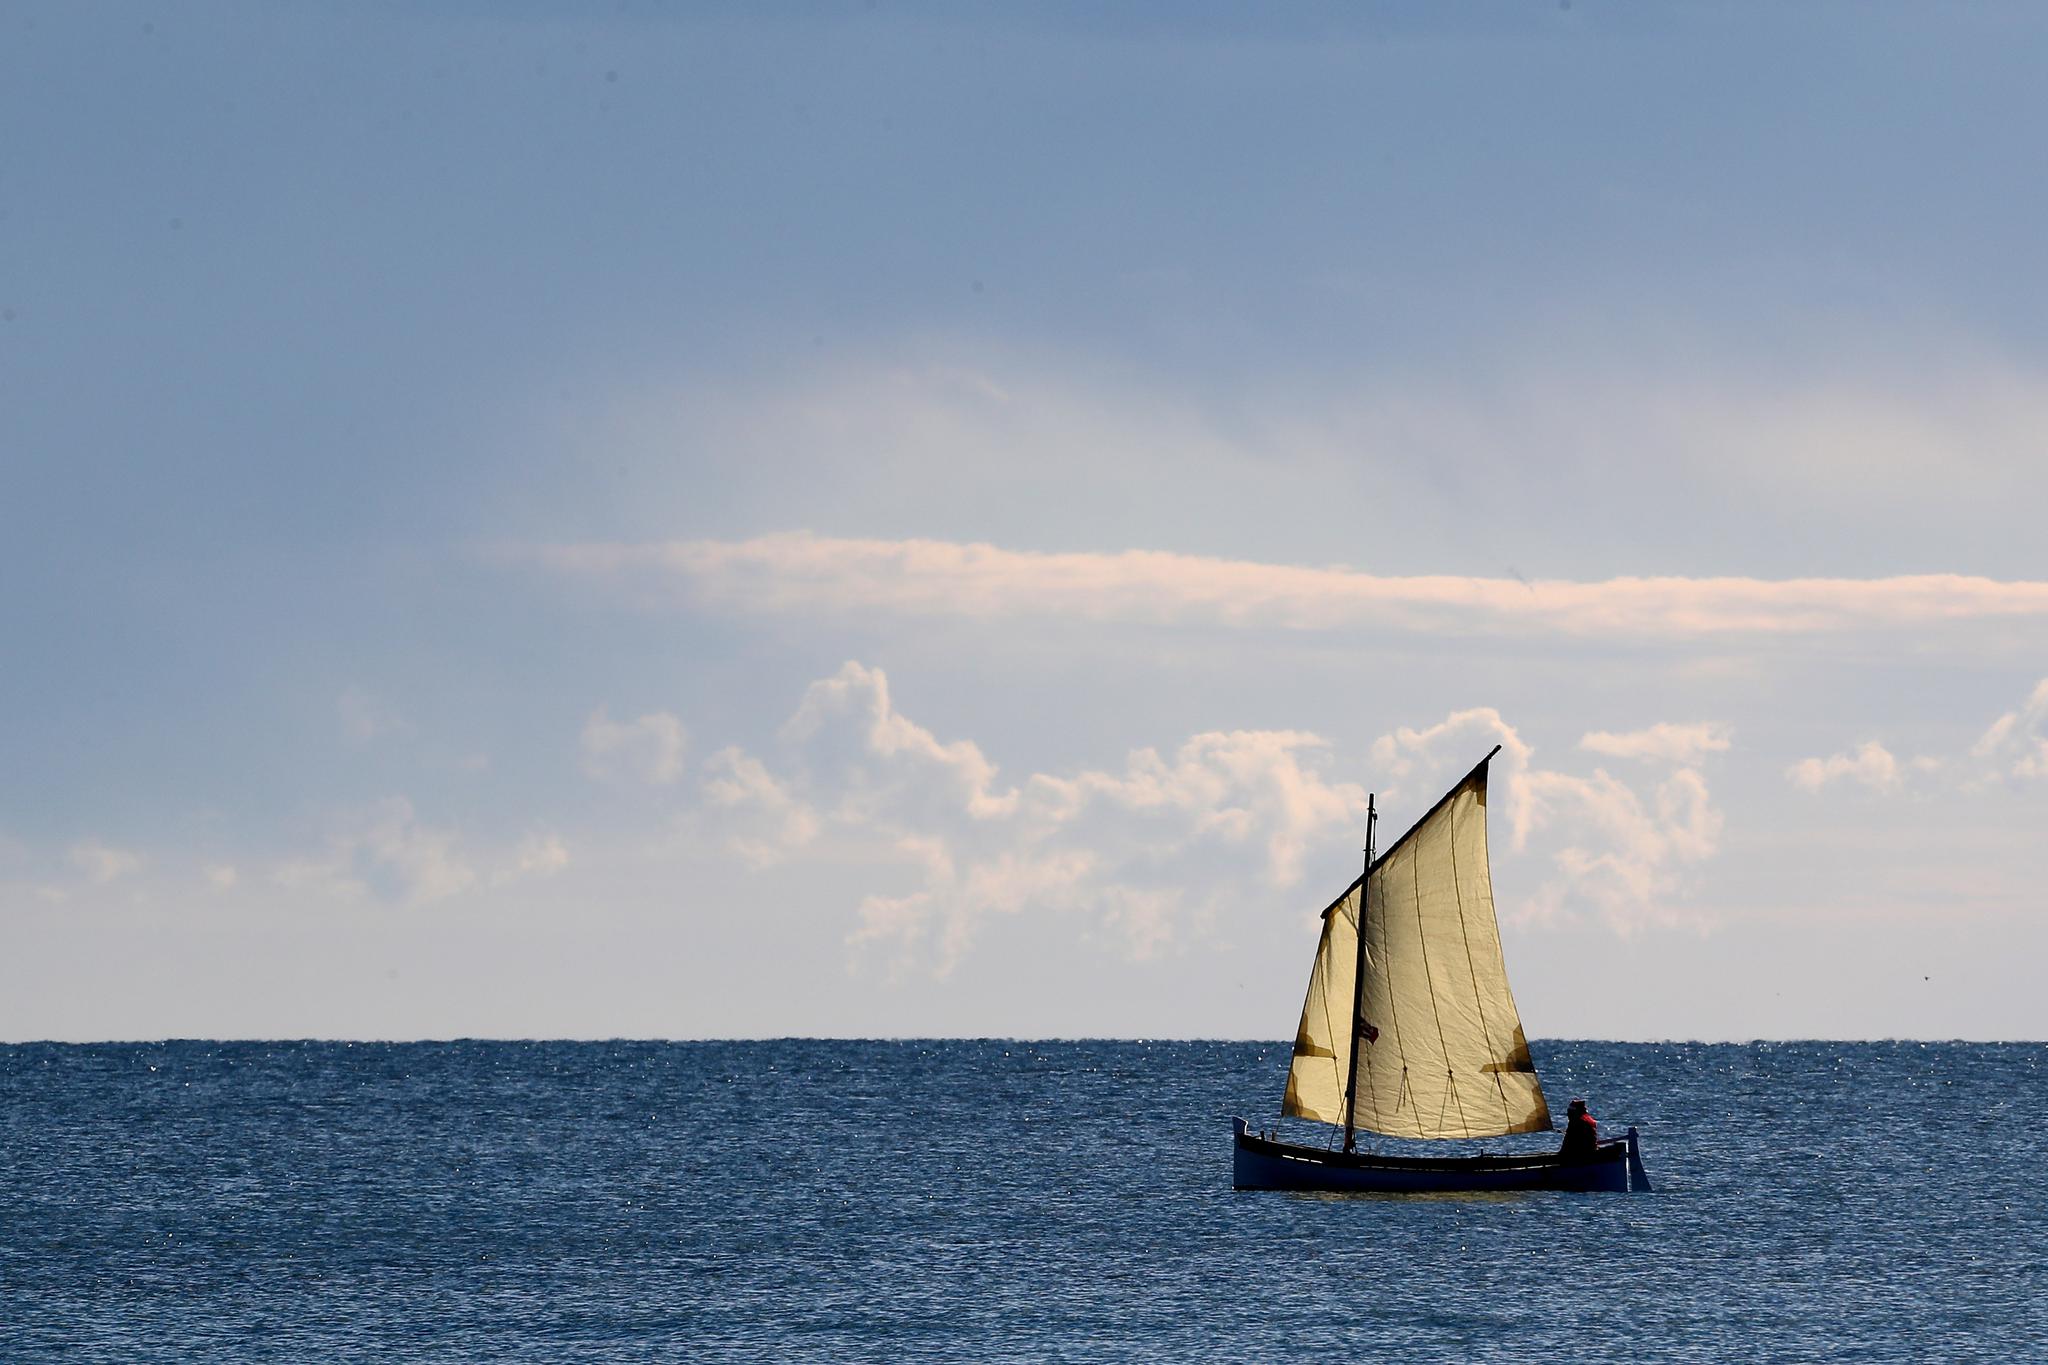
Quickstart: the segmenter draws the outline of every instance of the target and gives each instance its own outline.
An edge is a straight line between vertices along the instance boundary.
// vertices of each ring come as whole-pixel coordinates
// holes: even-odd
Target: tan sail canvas
[[[1378,860],[1371,870],[1365,929],[1365,983],[1359,1005],[1359,1060],[1353,1116],[1357,1128],[1403,1138],[1474,1138],[1551,1129],[1552,1124],[1507,980],[1491,889],[1486,826],[1487,764],[1482,764]],[[1352,1040],[1350,1027],[1358,948],[1359,884],[1355,883],[1326,913],[1286,1087],[1285,1114],[1342,1125]]]

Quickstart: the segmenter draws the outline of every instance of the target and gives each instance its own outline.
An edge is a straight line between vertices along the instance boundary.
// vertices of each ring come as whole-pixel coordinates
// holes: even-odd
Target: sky
[[[1297,1017],[1322,907],[1356,876],[1368,793],[1395,835],[1493,746],[1492,869],[1510,972],[1532,1037],[2048,1037],[2048,555],[2048,180],[2037,173],[2048,13],[2023,5],[924,5],[872,2],[783,6],[14,3],[0,18],[0,1038],[1018,1036],[1285,1038]]]

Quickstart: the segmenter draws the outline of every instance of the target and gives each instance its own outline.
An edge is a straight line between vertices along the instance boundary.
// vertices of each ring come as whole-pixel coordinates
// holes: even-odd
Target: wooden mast
[[[1350,1027],[1350,1045],[1344,1104],[1344,1152],[1351,1153],[1355,1148],[1355,1094],[1358,1069],[1358,1054],[1364,1027],[1362,1012],[1363,986],[1367,962],[1366,943],[1366,918],[1369,899],[1370,874],[1374,860],[1374,833],[1376,822],[1375,795],[1368,795],[1368,824],[1364,853],[1364,870],[1359,881],[1359,898],[1356,928],[1357,948]]]

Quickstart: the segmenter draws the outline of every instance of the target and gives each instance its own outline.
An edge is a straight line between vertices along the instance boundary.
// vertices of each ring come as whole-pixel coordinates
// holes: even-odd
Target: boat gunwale
[[[1598,1144],[1591,1159],[1566,1162],[1559,1153],[1501,1154],[1483,1153],[1471,1156],[1407,1156],[1371,1153],[1344,1153],[1338,1150],[1301,1146],[1259,1136],[1248,1130],[1237,1135],[1237,1145],[1258,1155],[1344,1169],[1376,1169],[1444,1172],[1448,1173],[1501,1170],[1562,1169],[1627,1161],[1627,1139],[1614,1139]]]

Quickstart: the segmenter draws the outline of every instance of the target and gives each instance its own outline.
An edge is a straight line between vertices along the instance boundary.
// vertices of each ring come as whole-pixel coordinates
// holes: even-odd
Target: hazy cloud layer
[[[87,840],[73,845],[68,852],[67,861],[92,884],[103,886],[137,872],[143,866],[139,854],[95,840]]]
[[[616,783],[635,782],[663,786],[675,782],[682,774],[686,735],[678,718],[666,712],[649,713],[629,722],[613,722],[602,706],[587,719],[579,743],[584,774],[596,780]]]
[[[493,876],[493,884],[501,884],[528,876],[551,876],[566,870],[571,860],[569,850],[559,836],[551,833],[534,833],[523,838],[515,849],[509,864]]]
[[[410,905],[421,905],[442,900],[468,889],[478,878],[472,862],[461,850],[459,836],[451,829],[430,825],[418,819],[410,800],[394,796],[378,804],[354,826],[335,837],[335,860],[329,865],[334,873],[363,887],[378,898]]]
[[[435,907],[528,878],[553,876],[570,866],[570,851],[559,835],[548,831],[532,831],[509,846],[492,844],[452,824],[423,820],[408,797],[390,796],[359,810],[341,813],[331,822],[322,849],[275,861],[264,870],[263,886],[285,892],[295,908],[332,907],[379,903],[410,908]],[[233,867],[205,868],[205,876],[215,894],[232,894],[252,880]]]
[[[440,910],[453,904],[476,904],[513,883],[560,875],[573,862],[568,843],[552,830],[535,830],[510,843],[494,842],[456,823],[424,820],[408,797],[394,796],[333,814],[323,831],[294,851],[269,853],[247,850],[234,862],[188,850],[159,850],[147,855],[88,839],[70,847],[62,860],[71,875],[17,883],[0,876],[0,906],[13,895],[89,911],[119,907],[185,910],[201,906],[238,907],[264,914],[346,914],[374,906]]]
[[[1164,373],[1087,346],[1040,349],[1002,335],[895,336],[853,355],[778,358],[704,380],[684,374],[636,376],[614,388],[605,444],[632,459],[715,451],[717,494],[736,515],[705,517],[703,479],[692,482],[665,523],[720,538],[781,527],[1030,547],[1202,549],[1283,564],[1462,567],[1515,582],[1517,563],[1553,580],[1599,581],[1659,564],[1674,572],[1794,575],[1874,571],[1905,562],[1872,546],[1911,544],[1913,564],[1999,575],[2029,563],[1994,551],[2032,532],[2028,511],[2048,495],[2048,388],[2039,363],[2001,342],[1960,332],[1893,352],[1831,319],[1811,318],[1796,360],[1734,337],[1704,352],[1640,333],[1640,319],[1605,318],[1595,329],[1560,336],[1551,317],[1527,329],[1497,330],[1445,369],[1323,355],[1312,368],[1230,365],[1223,374]]]
[[[404,722],[387,704],[359,686],[349,686],[337,698],[336,709],[345,735],[354,743],[361,744],[404,729]]]
[[[1644,577],[1575,582],[1436,575],[1386,577],[1342,567],[1308,567],[1139,550],[1104,553],[1044,553],[932,540],[847,539],[793,531],[745,540],[544,546],[526,552],[560,574],[604,581],[638,597],[744,614],[885,612],[980,618],[1034,616],[1091,621],[1326,630],[1378,626],[1425,633],[1466,634],[1479,629],[1537,634],[1677,638],[1734,633],[1772,634],[1919,628],[1953,621],[2048,619],[2048,583],[1934,573],[1871,579],[1830,578]]]

